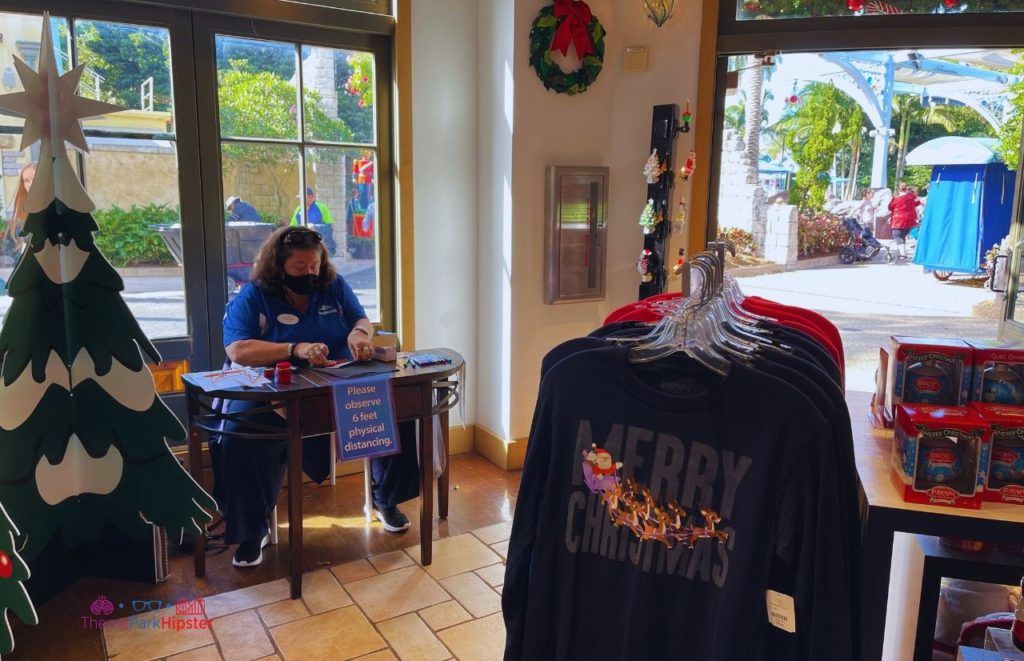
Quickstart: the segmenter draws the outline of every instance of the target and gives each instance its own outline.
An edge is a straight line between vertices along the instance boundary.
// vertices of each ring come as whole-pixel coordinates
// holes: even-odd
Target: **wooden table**
[[[867,526],[862,548],[861,607],[860,611],[861,657],[864,661],[879,661],[882,655],[894,538],[895,532],[901,532],[984,541],[1021,543],[1024,538],[1024,505],[984,503],[980,511],[910,503],[904,502],[892,482],[890,458],[893,430],[876,430],[866,421],[870,397],[869,393],[849,393],[847,397],[853,423],[856,462],[868,502]]]
[[[240,414],[226,414],[209,402],[214,398],[258,402],[265,405],[265,410],[284,409],[287,414],[287,429],[249,424],[246,432],[232,432],[234,436],[255,442],[286,439],[288,462],[288,501],[291,597],[300,598],[303,566],[301,442],[303,438],[334,432],[332,385],[348,380],[310,369],[300,369],[293,374],[293,384],[287,385],[271,384],[255,388],[234,388],[211,392],[203,392],[187,374],[183,378],[186,391],[189,429],[188,448],[191,474],[202,485],[202,444],[204,436],[220,433],[221,422],[230,419],[240,423],[261,409],[253,409]],[[421,562],[425,566],[432,562],[433,476],[433,414],[442,415],[442,431],[447,435],[447,412],[458,402],[457,377],[464,364],[463,358],[451,349],[430,349],[423,352],[447,356],[451,364],[417,368],[409,366],[390,373],[393,400],[397,421],[418,420],[420,433],[419,461],[420,467],[420,520]],[[438,481],[438,509],[440,518],[448,518],[448,465]],[[205,575],[205,537],[198,534],[195,546],[195,571],[197,576]],[[441,403],[435,406],[433,400],[435,390],[442,391]]]

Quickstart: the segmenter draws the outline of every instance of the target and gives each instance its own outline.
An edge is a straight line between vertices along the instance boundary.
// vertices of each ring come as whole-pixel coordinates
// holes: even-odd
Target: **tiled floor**
[[[166,582],[151,584],[88,576],[79,579],[46,602],[36,601],[40,624],[28,627],[12,617],[16,648],[11,655],[3,655],[3,661],[102,661],[105,656],[100,629],[84,625],[81,617],[90,615],[90,605],[102,594],[116,605],[115,619],[133,613],[135,600],[173,605],[183,599],[205,597],[208,611],[214,619],[252,608],[252,601],[260,601],[259,614],[268,627],[277,627],[298,619],[345,607],[328,583],[324,593],[308,593],[310,576],[321,577],[320,570],[333,570],[335,581],[345,584],[416,564],[405,549],[419,540],[418,521],[419,499],[402,505],[412,520],[412,528],[400,536],[385,532],[378,521],[368,524],[362,518],[363,479],[361,474],[339,477],[337,486],[304,484],[304,567],[309,605],[286,603],[287,585],[277,580],[288,576],[290,555],[287,543],[286,495],[283,491],[279,515],[283,543],[264,549],[264,562],[256,568],[241,570],[231,565],[231,549],[208,548],[205,577],[195,577],[191,548],[170,548],[171,573]],[[498,522],[511,520],[521,472],[503,470],[475,453],[451,456],[450,517],[433,521],[435,541],[478,531],[487,545],[508,537]],[[456,604],[431,612],[436,630],[463,623],[458,612],[469,613]],[[186,633],[195,637],[215,633],[208,630]],[[208,652],[204,651],[194,658],[202,659]]]
[[[107,658],[117,661],[230,661],[336,659],[426,661],[502,659],[505,632],[501,615],[500,593],[504,577],[504,555],[512,523],[505,522],[434,542],[434,562],[425,569],[418,564],[419,546],[389,552],[305,574],[302,600],[288,599],[288,582],[282,579],[206,598],[205,607],[212,628],[177,631],[165,627],[145,629],[127,626],[127,620],[108,623],[103,636]],[[168,612],[156,616],[186,619]]]

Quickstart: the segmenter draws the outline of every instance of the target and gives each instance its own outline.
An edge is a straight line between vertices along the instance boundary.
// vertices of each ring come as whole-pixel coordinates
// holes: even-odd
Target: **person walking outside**
[[[329,255],[333,256],[336,251],[336,245],[333,233],[333,219],[327,206],[317,200],[314,189],[307,186],[305,190],[306,209],[308,226],[322,235]],[[290,224],[294,226],[301,223],[302,208],[300,204],[295,210]]]
[[[892,213],[890,224],[892,231],[892,235],[897,247],[899,262],[904,262],[908,260],[906,245],[906,239],[911,229],[916,226],[918,222],[917,207],[921,205],[921,201],[917,197],[909,188],[906,182],[898,182],[898,194],[890,201],[888,208]]]

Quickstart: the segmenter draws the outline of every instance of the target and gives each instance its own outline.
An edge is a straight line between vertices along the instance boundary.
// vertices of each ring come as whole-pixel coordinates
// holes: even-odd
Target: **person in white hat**
[[[237,221],[242,221],[261,222],[260,215],[254,207],[237,196],[229,196],[225,202],[225,209],[229,213],[228,222]]]

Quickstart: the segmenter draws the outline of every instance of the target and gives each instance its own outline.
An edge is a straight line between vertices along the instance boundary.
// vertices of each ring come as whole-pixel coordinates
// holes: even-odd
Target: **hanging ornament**
[[[10,558],[6,552],[0,550],[0,579],[6,579],[11,577],[13,572],[13,564]]]
[[[654,208],[654,200],[649,198],[640,216],[639,223],[645,234],[649,234],[653,229],[657,223]]]
[[[684,181],[688,181],[694,170],[696,165],[696,155],[694,150],[690,150],[686,160],[680,171],[680,175]]]
[[[645,248],[640,253],[640,259],[637,260],[637,271],[641,276],[647,275],[647,271],[650,267],[650,260],[651,252]],[[648,280],[644,280],[645,283]]]
[[[791,94],[785,97],[785,102],[787,106],[795,106],[799,102],[799,98],[797,94],[797,84],[795,79],[793,82]]]
[[[683,195],[678,204],[675,218],[672,222],[671,230],[673,234],[680,234],[684,230],[687,217],[687,207],[685,195]]]
[[[959,0],[944,0],[944,6],[949,9],[956,9],[959,5]]]
[[[656,184],[662,174],[666,171],[666,167],[659,161],[657,154],[657,149],[653,149],[652,152],[643,169],[643,173],[648,184]]]
[[[865,4],[865,0],[847,0],[847,6],[851,12],[858,12],[864,9]]]
[[[684,268],[685,261],[683,256],[681,254],[677,259],[676,263],[673,267],[672,271],[673,275],[677,277],[680,276]]]
[[[684,106],[684,110],[680,119],[681,125],[679,129],[680,133],[688,133],[691,129],[690,125],[692,118],[692,114],[690,108],[690,102],[688,98]]]

